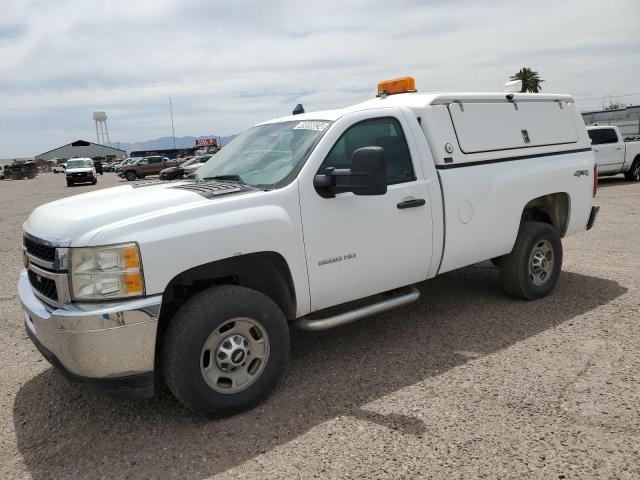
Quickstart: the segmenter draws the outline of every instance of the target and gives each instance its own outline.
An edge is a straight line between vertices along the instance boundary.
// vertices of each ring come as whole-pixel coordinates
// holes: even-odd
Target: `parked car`
[[[213,415],[253,406],[274,389],[288,359],[290,327],[319,332],[415,301],[421,293],[412,285],[448,271],[491,259],[500,266],[496,278],[507,294],[531,301],[549,295],[561,275],[564,237],[591,229],[597,216],[595,161],[586,128],[571,96],[546,94],[462,93],[416,93],[412,78],[379,83],[377,98],[344,109],[297,114],[259,124],[238,136],[196,172],[194,181],[118,188],[95,192],[38,207],[24,223],[27,269],[21,273],[18,288],[28,335],[47,359],[73,379],[120,396],[136,397],[151,396],[158,376],[181,402],[198,414]],[[418,340],[405,348],[421,348]],[[343,304],[340,312],[325,310]]]
[[[122,162],[109,162],[104,165],[104,171],[107,172],[111,172],[115,171],[115,168]]]
[[[38,167],[35,161],[14,160],[10,167],[11,177],[13,180],[28,179],[32,179],[36,177],[38,173]]]
[[[52,168],[52,172],[56,174],[59,173],[65,173],[66,168],[66,164],[65,162],[61,162],[57,164]]]
[[[127,157],[120,163],[114,167],[114,172],[119,173],[122,169],[124,167],[131,164],[136,161],[144,157]]]
[[[213,155],[205,155],[201,156],[193,157],[191,159],[177,166],[166,168],[160,172],[159,177],[162,180],[171,180],[184,178],[195,173],[195,171],[210,159]]]
[[[4,165],[0,166],[0,180],[4,180],[6,177],[10,176],[10,172],[7,169],[8,166],[7,165]]]
[[[90,183],[94,185],[97,184],[96,170],[94,165],[94,161],[90,158],[76,158],[67,160],[66,177],[67,186],[72,186],[79,183]]]
[[[177,166],[176,161],[162,156],[148,156],[150,157],[145,157],[122,167],[118,174],[121,177],[131,181],[135,180],[138,178],[145,178],[146,176],[157,175],[166,168]]]
[[[598,166],[598,172],[600,176],[609,176],[624,173],[625,177],[628,181],[640,181],[640,141],[628,140],[623,140],[618,126],[590,126],[587,129]]]

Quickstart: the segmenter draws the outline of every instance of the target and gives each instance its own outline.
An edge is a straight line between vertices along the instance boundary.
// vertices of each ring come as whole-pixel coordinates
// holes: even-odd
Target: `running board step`
[[[302,318],[296,321],[297,328],[308,331],[321,331],[331,329],[337,327],[377,314],[403,306],[418,300],[420,293],[418,289],[414,287],[410,287],[402,291],[395,296],[386,300],[352,310],[333,316],[321,319]]]

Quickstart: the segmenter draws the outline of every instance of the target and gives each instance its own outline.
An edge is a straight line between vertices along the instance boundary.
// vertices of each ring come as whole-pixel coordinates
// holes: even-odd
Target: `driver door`
[[[357,112],[338,120],[323,139],[313,162],[301,177],[299,187],[304,240],[310,286],[311,312],[421,281],[425,279],[431,263],[432,243],[431,210],[428,200],[428,190],[419,161],[419,155],[405,116],[399,108]],[[325,167],[350,168],[353,150],[368,146],[383,147],[387,168],[387,193],[383,195],[359,196],[351,192],[339,193],[333,198],[324,198],[313,185],[313,175],[324,172]],[[338,177],[338,182],[349,180]]]

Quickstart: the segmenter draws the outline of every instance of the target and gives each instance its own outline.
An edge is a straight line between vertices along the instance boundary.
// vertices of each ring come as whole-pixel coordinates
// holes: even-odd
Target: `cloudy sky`
[[[381,1],[375,0],[304,2],[300,1],[114,0],[0,0],[0,158],[34,155],[79,138],[94,140],[93,110],[107,111],[112,142],[142,141],[171,134],[167,97],[173,97],[176,136],[236,133],[261,120],[288,114],[297,103],[303,103],[307,111],[348,105],[372,96],[378,80],[407,75],[414,76],[421,91],[500,91],[507,77],[525,65],[540,71],[545,92],[573,94],[582,110],[601,107],[603,95],[636,94],[612,100],[640,104],[640,2],[633,0],[530,1],[498,0]]]

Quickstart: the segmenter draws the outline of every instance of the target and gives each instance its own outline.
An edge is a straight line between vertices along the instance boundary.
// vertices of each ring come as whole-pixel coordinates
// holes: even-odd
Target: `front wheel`
[[[226,285],[214,287],[196,294],[179,309],[167,328],[161,345],[161,373],[169,389],[179,401],[197,414],[209,416],[250,408],[266,397],[280,378],[288,359],[289,347],[289,331],[287,321],[279,307],[268,297],[256,291],[240,286]]]
[[[125,175],[126,180],[131,181],[132,181],[136,180],[137,176],[135,172],[135,171],[130,170],[130,171],[125,172],[124,177]]]
[[[512,252],[503,258],[500,267],[500,282],[503,289],[506,293],[519,298],[531,300],[541,298],[549,294],[556,284],[561,271],[563,252],[560,236],[554,226],[540,222],[524,222],[521,226]]]
[[[625,179],[628,181],[640,181],[640,158],[636,158],[633,163],[629,171],[625,172]]]

